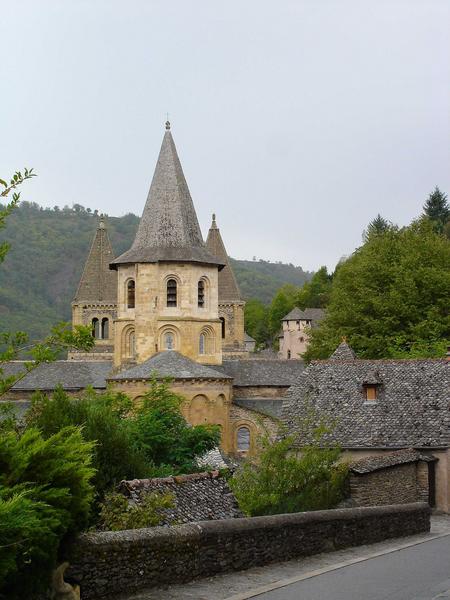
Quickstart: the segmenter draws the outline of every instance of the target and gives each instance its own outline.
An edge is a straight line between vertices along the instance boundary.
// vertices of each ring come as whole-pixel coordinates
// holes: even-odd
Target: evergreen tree
[[[363,233],[363,241],[367,241],[371,236],[377,235],[381,235],[387,231],[393,225],[385,219],[378,213],[376,217],[370,222],[366,229]]]
[[[306,308],[325,308],[328,304],[331,291],[333,276],[328,274],[327,267],[323,265],[313,276],[310,282],[305,283],[298,293],[296,299],[296,305],[303,310]]]
[[[433,192],[429,196],[423,207],[424,216],[431,220],[436,230],[441,233],[443,232],[445,227],[450,219],[450,207],[448,202],[447,195],[440,191],[438,187],[436,186]]]

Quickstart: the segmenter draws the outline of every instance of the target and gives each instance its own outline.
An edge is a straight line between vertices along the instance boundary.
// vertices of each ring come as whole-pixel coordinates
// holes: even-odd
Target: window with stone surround
[[[202,279],[198,281],[198,307],[200,308],[204,308],[205,304],[205,283]]]
[[[131,309],[136,307],[135,306],[135,281],[132,279],[127,282],[127,308]]]
[[[174,336],[172,332],[166,332],[164,336],[164,342],[166,351],[167,350],[173,350],[175,346],[174,337]]]
[[[93,318],[92,321],[92,336],[97,339],[100,339],[100,323],[98,318]]]
[[[174,279],[169,279],[167,282],[167,307],[176,307],[177,305],[177,281]]]
[[[109,339],[109,319],[107,318],[103,318],[101,322],[101,335],[102,339]]]
[[[220,317],[221,325],[221,335],[223,340],[225,337],[226,330],[225,327],[225,319],[224,317]]]
[[[368,385],[364,385],[364,398],[366,402],[376,402],[378,397],[378,386],[376,385],[372,385],[366,384]]]
[[[201,333],[199,339],[199,354],[205,354],[206,341],[206,337],[204,333]]]
[[[237,450],[243,452],[247,452],[250,448],[250,429],[245,426],[240,426],[237,431]]]

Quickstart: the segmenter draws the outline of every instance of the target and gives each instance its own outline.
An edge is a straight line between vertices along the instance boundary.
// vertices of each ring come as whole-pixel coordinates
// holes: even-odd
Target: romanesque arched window
[[[167,307],[176,307],[177,305],[177,281],[174,279],[169,279],[167,282]]]
[[[127,305],[128,309],[135,308],[135,281],[131,279],[131,280],[128,281],[127,286]]]
[[[173,350],[175,347],[174,335],[173,333],[169,331],[164,334],[164,345],[166,350]]]
[[[250,448],[250,432],[249,428],[245,426],[240,426],[237,431],[237,451],[248,451]]]
[[[101,335],[102,339],[109,339],[109,319],[107,318],[103,318],[101,322]]]
[[[206,337],[204,333],[201,333],[199,339],[199,354],[205,354],[206,344]]]
[[[198,285],[198,307],[203,308],[205,305],[205,283],[203,280],[199,280]]]
[[[223,340],[225,337],[225,319],[224,317],[220,317],[221,325],[221,334]]]
[[[97,318],[93,318],[92,321],[92,336],[97,339],[101,338],[100,337],[100,326],[99,319]]]

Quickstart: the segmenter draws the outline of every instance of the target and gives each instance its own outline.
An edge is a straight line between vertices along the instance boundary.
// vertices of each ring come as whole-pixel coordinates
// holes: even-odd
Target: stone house
[[[328,360],[313,361],[289,390],[284,400],[281,419],[289,433],[297,436],[296,447],[300,449],[305,440],[302,434],[301,417],[310,405],[335,420],[335,427],[326,440],[340,445],[344,451],[344,459],[350,461],[378,457],[381,461],[385,455],[401,449],[415,449],[422,456],[429,459],[430,503],[446,513],[450,511],[450,365],[446,359],[361,360],[356,358],[351,348],[344,341]]]
[[[296,307],[282,318],[282,330],[279,336],[279,357],[285,359],[300,359],[303,354],[307,349],[309,341],[309,333],[312,328],[316,327],[325,314],[323,310],[319,308],[306,308],[304,311]]]

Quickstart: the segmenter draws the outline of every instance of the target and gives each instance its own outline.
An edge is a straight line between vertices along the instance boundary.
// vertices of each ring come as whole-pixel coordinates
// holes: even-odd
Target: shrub
[[[31,428],[20,434],[14,431],[3,432],[0,436],[0,520],[2,524],[0,531],[0,588],[8,599],[31,598],[48,585],[50,573],[56,562],[58,547],[62,541],[87,525],[93,494],[93,489],[90,480],[94,473],[90,463],[93,444],[84,441],[78,428],[68,427],[45,439],[37,429]]]
[[[99,525],[100,529],[113,531],[151,527],[155,526],[161,523],[164,517],[164,510],[174,506],[174,499],[173,495],[169,493],[163,494],[155,492],[144,494],[142,495],[140,504],[134,506],[129,504],[128,500],[124,495],[114,492],[106,494],[104,502],[101,504]]]

